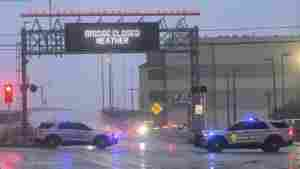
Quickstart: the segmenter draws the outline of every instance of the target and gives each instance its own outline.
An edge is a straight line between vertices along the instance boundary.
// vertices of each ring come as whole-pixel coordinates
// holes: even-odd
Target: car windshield
[[[272,125],[277,128],[289,128],[289,125],[285,122],[271,122]]]
[[[41,123],[38,128],[41,129],[48,129],[54,126],[54,123],[46,122],[45,123]]]

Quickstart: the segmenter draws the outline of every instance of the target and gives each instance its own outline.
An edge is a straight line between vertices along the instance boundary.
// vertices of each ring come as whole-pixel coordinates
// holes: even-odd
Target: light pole
[[[108,69],[109,73],[108,71],[109,75],[108,74],[109,81],[108,79],[109,86],[108,86],[109,88],[109,105],[111,109],[113,105],[113,88],[112,83],[113,85],[112,80],[112,58],[111,56],[113,55],[107,55],[109,56],[105,58],[105,62],[108,63],[109,69],[108,67],[109,71]]]
[[[226,112],[227,122],[227,126],[229,127],[231,126],[231,122],[230,107],[230,73],[226,73],[225,75],[226,79]]]
[[[233,101],[232,99],[233,103],[233,119],[234,123],[238,120],[237,105],[237,75],[239,71],[238,69],[233,69],[232,72],[232,91]]]
[[[272,65],[272,78],[273,80],[272,79],[273,83],[273,113],[277,111],[277,95],[276,80],[276,73],[275,66],[274,57],[270,58],[263,59],[266,61],[271,61]]]

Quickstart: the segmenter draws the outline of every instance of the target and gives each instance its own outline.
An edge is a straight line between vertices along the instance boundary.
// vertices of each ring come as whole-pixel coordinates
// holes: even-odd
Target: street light
[[[105,63],[107,63],[109,67],[108,66],[109,71],[108,69],[109,73],[108,71],[109,74],[108,79],[109,77],[108,83],[109,81],[109,105],[111,109],[113,106],[113,79],[112,75],[113,77],[112,70],[112,54],[110,53],[107,55],[105,55]]]

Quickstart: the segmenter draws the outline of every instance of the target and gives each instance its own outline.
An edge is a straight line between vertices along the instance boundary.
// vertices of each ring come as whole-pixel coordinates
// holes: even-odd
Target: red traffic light
[[[6,86],[5,89],[6,92],[11,92],[12,90],[11,86]]]
[[[13,85],[11,84],[5,84],[4,87],[4,100],[5,104],[11,104],[13,101],[14,94],[13,93]]]

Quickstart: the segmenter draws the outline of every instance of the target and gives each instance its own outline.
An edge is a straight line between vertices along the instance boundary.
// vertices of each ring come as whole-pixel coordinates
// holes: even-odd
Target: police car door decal
[[[236,132],[230,132],[227,137],[227,139],[230,145],[231,144],[246,143],[251,143],[256,141],[256,140],[255,136],[251,136],[251,134],[245,131],[240,131]]]
[[[237,135],[234,133],[229,133],[228,138],[228,140],[230,144],[234,144],[237,143]]]

